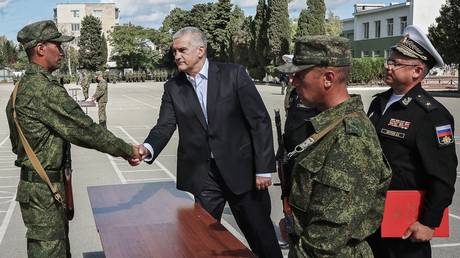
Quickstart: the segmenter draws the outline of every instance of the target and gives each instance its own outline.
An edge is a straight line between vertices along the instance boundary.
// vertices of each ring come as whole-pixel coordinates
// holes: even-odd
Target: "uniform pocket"
[[[16,196],[16,201],[23,204],[28,204],[30,199],[30,190],[29,192],[30,187],[27,186],[28,183],[21,180],[19,183]]]

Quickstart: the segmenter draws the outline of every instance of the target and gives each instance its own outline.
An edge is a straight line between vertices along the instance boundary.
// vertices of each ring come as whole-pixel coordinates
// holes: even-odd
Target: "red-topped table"
[[[96,224],[101,240],[106,258],[157,258],[169,258],[192,257],[200,258],[215,257],[257,257],[218,222],[196,203],[184,192],[178,191],[175,187],[175,182],[156,182],[154,183],[132,184],[88,187],[89,196]]]

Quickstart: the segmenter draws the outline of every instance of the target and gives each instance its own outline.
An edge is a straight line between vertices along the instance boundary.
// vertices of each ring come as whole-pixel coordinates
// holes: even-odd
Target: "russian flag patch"
[[[450,124],[441,126],[435,128],[436,130],[436,136],[438,140],[439,145],[442,146],[448,145],[454,142],[454,139],[452,129]]]

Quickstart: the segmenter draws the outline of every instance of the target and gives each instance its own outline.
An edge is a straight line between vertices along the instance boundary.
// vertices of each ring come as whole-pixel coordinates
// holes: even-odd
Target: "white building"
[[[408,0],[403,2],[384,4],[355,4],[354,9],[353,18],[342,20],[343,31],[341,35],[353,40],[353,57],[388,57],[390,48],[399,41],[405,28],[409,25],[416,25],[427,35],[429,26],[435,23],[435,18],[439,15],[439,11],[442,5],[446,3],[446,0]]]
[[[114,3],[62,3],[55,6],[54,11],[54,19],[60,31],[65,34],[75,36],[75,38],[70,45],[78,49],[77,45],[80,37],[81,22],[85,16],[92,15],[100,19],[102,24],[102,31],[106,39],[107,39],[109,33],[113,31],[113,28],[119,24],[119,10]],[[112,48],[109,43],[108,48],[108,56],[111,57]]]

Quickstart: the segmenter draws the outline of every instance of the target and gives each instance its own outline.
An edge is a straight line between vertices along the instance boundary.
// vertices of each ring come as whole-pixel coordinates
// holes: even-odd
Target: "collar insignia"
[[[406,107],[412,100],[412,97],[407,97],[403,99],[402,102]]]

